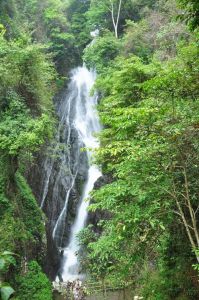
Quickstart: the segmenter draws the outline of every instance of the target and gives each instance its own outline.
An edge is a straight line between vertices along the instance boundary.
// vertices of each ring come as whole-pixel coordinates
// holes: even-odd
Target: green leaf
[[[0,271],[2,271],[4,269],[5,265],[6,261],[5,263],[5,259],[1,258],[0,259]]]
[[[1,287],[1,296],[2,300],[8,300],[13,293],[14,293],[14,289],[12,287],[8,286],[5,286]]]
[[[11,255],[15,255],[15,253],[9,251],[5,251],[0,255],[4,256]]]
[[[162,224],[160,224],[160,228],[163,230],[165,230],[165,226]]]

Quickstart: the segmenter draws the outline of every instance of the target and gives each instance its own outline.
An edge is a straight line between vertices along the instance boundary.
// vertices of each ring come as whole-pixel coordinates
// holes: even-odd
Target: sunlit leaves
[[[199,4],[197,0],[178,0],[179,4],[185,9],[184,14],[181,14],[181,18],[186,20],[190,26],[193,30],[197,28],[199,25],[198,17],[199,15]]]
[[[7,109],[4,113],[1,113],[0,132],[0,149],[10,154],[14,155],[18,154],[22,150],[31,151],[35,150],[44,142],[46,138],[51,136],[51,127],[52,123],[48,116],[44,114],[40,117],[36,118],[31,118],[29,110],[25,106],[22,99],[20,99],[16,94],[10,94],[9,99],[10,103]]]
[[[119,54],[120,44],[120,42],[114,37],[112,33],[108,32],[107,32],[101,37],[102,36],[97,37],[94,41],[85,48],[84,52],[83,59],[87,66],[92,69],[96,69],[98,73],[103,72],[104,69],[112,64],[112,60]]]
[[[11,287],[7,285],[2,285],[2,287],[0,283],[0,287],[1,299],[4,300],[8,300],[13,293],[14,293],[14,289]]]
[[[96,161],[102,165],[104,173],[111,177],[111,182],[93,192],[94,202],[90,205],[90,210],[95,211],[103,210],[109,213],[109,219],[101,225],[103,229],[102,237],[88,245],[88,251],[89,271],[96,277],[104,277],[108,280],[116,280],[116,276],[120,280],[133,278],[136,274],[134,269],[141,264],[144,259],[157,251],[160,241],[174,226],[178,226],[179,219],[174,219],[175,203],[170,192],[174,180],[177,184],[181,198],[184,187],[180,166],[184,164],[189,168],[189,176],[192,201],[194,206],[198,193],[197,181],[192,178],[191,174],[197,172],[199,150],[198,137],[198,116],[199,106],[197,89],[198,63],[197,46],[193,44],[180,50],[177,59],[168,61],[164,66],[156,62],[146,65],[138,58],[134,56],[129,58],[117,58],[112,66],[107,69],[107,73],[102,75],[97,81],[96,86],[101,93],[102,99],[99,105],[100,117],[105,127],[100,134],[101,147],[96,151]]]

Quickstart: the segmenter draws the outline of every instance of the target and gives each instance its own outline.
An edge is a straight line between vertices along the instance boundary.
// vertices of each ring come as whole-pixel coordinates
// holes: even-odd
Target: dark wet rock
[[[94,212],[89,211],[87,223],[89,226],[89,224],[93,225],[93,231],[98,234],[101,234],[101,226],[99,226],[99,222],[102,220],[106,220],[110,218],[111,216],[109,212],[105,210],[103,210],[103,211],[98,209]],[[99,189],[106,184],[111,183],[112,181],[112,176],[110,175],[103,175],[97,180],[94,186],[95,191],[96,190]],[[94,199],[91,199],[91,204],[95,202]]]
[[[38,202],[39,207],[43,203],[42,208],[45,214],[46,218],[47,250],[46,258],[44,262],[45,270],[50,278],[54,279],[55,276],[60,267],[61,258],[58,248],[66,246],[73,221],[74,221],[76,210],[82,191],[83,186],[87,178],[88,164],[87,153],[79,149],[85,145],[80,145],[78,139],[78,134],[72,125],[68,126],[68,121],[71,125],[73,122],[74,109],[71,105],[70,118],[67,119],[67,112],[65,111],[67,106],[67,98],[65,95],[56,105],[58,109],[58,116],[60,120],[58,125],[57,134],[54,142],[50,145],[46,145],[35,158],[35,162],[31,169],[27,171],[27,178],[29,183]],[[60,228],[56,233],[55,239],[52,238],[54,227],[65,205],[67,194],[70,189],[67,209],[60,224]],[[71,188],[73,177],[75,177],[74,185]]]
[[[47,238],[47,253],[45,261],[45,269],[50,278],[54,279],[57,274],[60,273],[60,269],[62,258],[62,250],[68,243],[72,225],[77,213],[77,207],[80,202],[83,188],[88,176],[88,153],[82,150],[84,147],[83,140],[86,142],[90,139],[92,131],[101,130],[96,118],[96,122],[89,116],[95,116],[94,112],[87,103],[89,96],[88,90],[90,87],[90,82],[82,81],[82,73],[78,82],[73,77],[67,89],[62,92],[55,100],[55,106],[57,113],[57,126],[55,133],[54,141],[44,147],[36,157],[36,162],[32,168],[27,174],[27,178],[40,206],[46,217],[45,221]],[[98,211],[94,214],[89,214],[89,220],[97,229],[97,223],[102,217],[106,218],[107,213]],[[98,188],[107,182],[110,178],[103,176],[95,184],[95,188]],[[88,122],[84,124],[84,116]],[[81,124],[83,129],[81,132]],[[85,77],[87,79],[87,72]]]

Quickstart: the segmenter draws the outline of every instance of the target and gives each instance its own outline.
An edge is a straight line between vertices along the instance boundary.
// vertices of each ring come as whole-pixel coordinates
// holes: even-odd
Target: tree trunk
[[[114,5],[113,0],[110,0],[111,4],[111,12],[113,27],[114,27],[115,37],[118,38],[118,28],[120,16],[121,10],[122,0],[119,0],[119,4],[117,12],[117,16],[115,18],[114,11]]]

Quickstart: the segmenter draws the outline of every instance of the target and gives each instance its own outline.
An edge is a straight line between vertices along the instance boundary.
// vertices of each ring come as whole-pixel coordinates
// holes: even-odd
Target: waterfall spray
[[[94,137],[94,133],[100,132],[100,125],[96,109],[97,101],[97,95],[90,96],[90,92],[95,80],[95,72],[90,72],[84,67],[76,69],[74,73],[73,78],[74,83],[77,90],[77,95],[75,109],[75,114],[74,125],[78,133],[78,137],[87,149],[87,153],[89,161],[88,177],[87,181],[84,186],[83,193],[81,197],[77,211],[76,218],[72,228],[68,244],[64,251],[63,267],[63,271],[62,276],[65,281],[70,280],[74,280],[80,277],[79,270],[79,266],[77,254],[79,247],[76,237],[80,230],[84,228],[87,217],[87,210],[89,203],[88,199],[89,195],[93,188],[96,181],[101,175],[100,170],[94,165],[92,165],[92,150],[99,146],[97,139]]]
[[[92,151],[99,146],[97,139],[95,138],[95,134],[101,130],[96,108],[97,102],[97,95],[90,96],[90,93],[96,78],[95,73],[84,67],[79,67],[72,71],[71,81],[70,81],[66,95],[58,106],[59,124],[55,141],[55,146],[52,152],[52,157],[47,157],[44,163],[44,170],[43,193],[41,196],[41,208],[48,204],[50,200],[55,210],[57,206],[58,214],[55,221],[53,221],[52,234],[53,239],[57,247],[63,249],[63,255],[62,276],[65,281],[70,280],[74,280],[81,277],[79,273],[79,264],[77,254],[79,247],[76,237],[80,230],[84,228],[88,214],[87,210],[89,203],[88,199],[96,181],[101,175],[100,171],[92,162]],[[83,176],[80,174],[84,174],[84,185],[82,191],[82,195],[79,195],[78,204],[71,204],[74,192],[78,183],[78,176]],[[73,224],[68,228],[69,207],[76,207],[75,219]],[[65,195],[63,198],[63,189],[65,189]],[[82,148],[86,149],[84,153],[82,152]],[[50,186],[52,191],[48,194]],[[50,194],[53,199],[49,198]],[[81,168],[85,169],[82,172]]]

